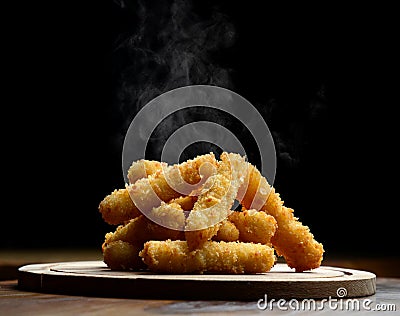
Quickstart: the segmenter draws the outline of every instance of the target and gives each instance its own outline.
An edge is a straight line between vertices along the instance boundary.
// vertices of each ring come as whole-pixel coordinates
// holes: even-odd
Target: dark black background
[[[207,63],[229,71],[228,87],[254,104],[264,116],[275,138],[278,154],[275,185],[285,202],[324,245],[328,254],[347,253],[367,255],[398,254],[396,227],[397,203],[396,180],[396,119],[395,110],[398,106],[398,76],[396,70],[395,28],[391,8],[363,7],[278,7],[247,2],[202,1],[188,4],[190,16],[206,28],[216,15],[233,27],[234,34],[229,43],[218,45],[207,53]],[[105,5],[67,10],[62,8],[31,18],[11,41],[9,92],[11,96],[3,121],[12,125],[3,134],[5,163],[3,169],[13,175],[5,182],[8,189],[3,197],[9,203],[2,206],[2,247],[100,247],[105,233],[115,229],[103,223],[97,208],[100,201],[113,190],[123,186],[121,154],[124,133],[136,110],[158,93],[154,91],[142,96],[143,78],[151,78],[151,85],[160,89],[180,87],[181,81],[166,83],[170,78],[153,63],[146,63],[142,55],[131,57],[132,49],[122,45],[139,32],[141,7],[145,7],[147,30],[139,43],[158,52],[168,42],[158,42],[162,28],[172,16],[168,7],[185,1],[150,2],[116,1]],[[140,88],[121,106],[121,86],[123,82]],[[187,83],[194,84],[214,84],[213,75],[203,77],[197,73]],[[135,107],[126,109],[130,101]]]

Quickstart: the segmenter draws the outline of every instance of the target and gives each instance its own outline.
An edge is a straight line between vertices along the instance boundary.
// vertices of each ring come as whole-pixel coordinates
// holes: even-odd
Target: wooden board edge
[[[347,292],[346,298],[365,297],[376,293],[376,276],[368,271],[361,279],[356,279],[350,275],[348,279],[342,279],[325,281],[317,280],[282,281],[264,282],[233,282],[229,280],[223,281],[219,280],[215,282],[200,280],[169,280],[134,278],[135,279],[87,276],[78,274],[44,273],[42,267],[50,267],[55,264],[44,264],[42,265],[31,265],[34,269],[30,271],[29,266],[21,267],[18,272],[18,288],[23,290],[72,295],[146,299],[184,299],[207,300],[236,300],[243,301],[256,300],[263,298],[266,293],[269,298],[281,299],[289,299],[293,298],[300,299],[311,298],[315,299],[332,298],[338,297],[337,292],[338,288],[344,288]],[[347,269],[347,271],[359,271]]]

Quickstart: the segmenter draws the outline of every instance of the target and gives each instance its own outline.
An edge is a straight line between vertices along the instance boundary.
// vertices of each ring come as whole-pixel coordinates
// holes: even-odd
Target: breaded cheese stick
[[[239,232],[239,241],[246,242],[260,243],[262,244],[271,245],[271,237],[275,234],[277,227],[277,222],[273,216],[269,215],[264,212],[253,210],[246,210],[241,212],[232,212],[228,218],[230,222],[234,223]]]
[[[185,217],[183,211],[178,204],[174,203],[168,204],[164,203],[160,206],[152,211],[159,216],[160,216],[161,220],[168,221],[168,225],[162,226],[153,222],[153,221],[142,215],[131,220],[125,225],[118,226],[114,233],[110,233],[106,234],[106,239],[105,241],[106,245],[118,240],[131,243],[132,245],[142,244],[146,241],[151,240],[162,240],[171,239],[173,240],[180,239],[184,240],[183,228],[185,223]],[[173,227],[176,229],[171,229],[166,227]]]
[[[164,241],[149,241],[144,244],[144,248],[139,254],[150,270],[155,272],[176,273],[200,273],[207,272],[237,274],[248,273],[261,273],[269,271],[275,263],[276,259],[273,249],[266,245],[249,243],[231,242],[222,242],[208,241],[203,244],[203,247],[195,251],[190,251],[186,241],[175,241],[168,240]]]
[[[267,201],[271,188],[265,177],[264,178],[255,166],[247,162],[247,173],[243,185],[240,187],[237,198],[245,209],[251,209],[260,210],[264,206]]]
[[[231,212],[231,208],[237,195],[239,188],[243,183],[246,172],[246,167],[245,158],[237,154],[223,152],[220,157],[221,160],[218,167],[216,175],[209,178],[208,180],[211,184],[211,188],[199,195],[195,204],[186,221],[185,232],[185,236],[190,250],[199,249],[205,241],[210,240],[217,233],[220,226],[220,222],[227,218]],[[206,182],[205,187],[209,187]]]
[[[217,166],[217,161],[213,153],[198,156],[181,164],[169,166],[158,171],[154,174],[150,175],[146,178],[141,179],[130,185],[127,188],[131,197],[138,209],[145,213],[160,205],[162,201],[167,202],[173,199],[178,198],[183,195],[189,195],[192,190],[198,189],[199,185],[203,184],[207,177],[202,176],[201,171],[203,166],[209,166],[206,169],[207,176],[211,176],[215,171],[211,170],[213,166]]]
[[[130,183],[132,184],[136,182],[138,180],[146,177],[157,172],[157,171],[162,170],[162,168],[167,166],[168,165],[164,162],[157,162],[159,161],[140,159],[142,160],[135,161],[133,162],[128,170],[128,178]]]
[[[216,235],[211,239],[214,241],[222,241],[229,242],[238,241],[239,239],[239,231],[236,227],[232,222],[228,220],[223,220],[225,221],[222,221],[218,231]]]
[[[113,270],[137,270],[142,269],[146,267],[138,253],[143,249],[143,244],[139,245],[135,245],[125,242],[121,240],[117,240],[108,244],[106,244],[103,250],[103,259],[109,268]]]
[[[299,222],[297,218],[293,216],[293,210],[283,206],[283,202],[275,191],[257,169],[253,165],[249,164],[249,175],[250,181],[246,192],[241,201],[242,205],[247,209],[251,209],[255,205],[259,206],[261,201],[266,197],[266,202],[258,208],[275,218],[278,225],[277,229],[271,241],[278,254],[284,257],[289,266],[299,272],[316,268],[320,266],[323,256],[324,250],[322,244],[316,241],[313,236],[308,227]]]
[[[125,225],[119,226],[114,233],[110,233],[106,234],[106,239],[102,247],[104,262],[113,270],[135,270],[145,267],[138,253],[143,247],[144,242],[151,239],[155,240],[174,239],[184,239],[184,233],[182,232],[185,222],[185,217],[182,210],[178,204],[174,203],[167,204],[163,202],[161,206],[153,210],[154,216],[158,216],[160,224],[164,222],[166,227],[175,227],[176,231],[159,225],[146,218],[144,215],[140,215]]]
[[[102,215],[102,217],[106,223],[113,225],[118,225],[123,223],[140,215],[141,213],[133,203],[128,191],[125,189],[116,189],[109,195],[104,198],[99,205],[99,211]],[[132,163],[132,164],[128,172],[128,177],[132,183],[140,178],[144,178],[163,169],[161,168],[167,164],[154,161],[144,160],[140,160]]]
[[[111,194],[106,196],[101,202],[99,206],[99,212],[101,213],[103,220],[107,223],[111,225],[118,225],[123,223],[129,220],[137,217],[141,215],[141,213],[136,207],[132,201],[127,190],[125,189],[115,189]]]
[[[313,269],[319,267],[322,261],[324,252],[323,245],[315,240],[313,235],[310,231],[308,226],[304,226],[293,214],[293,209],[285,207],[279,195],[273,188],[266,204],[262,210],[274,216],[278,223],[278,228],[275,234],[272,238],[272,243],[278,255],[284,256],[288,266],[295,268],[297,272]]]

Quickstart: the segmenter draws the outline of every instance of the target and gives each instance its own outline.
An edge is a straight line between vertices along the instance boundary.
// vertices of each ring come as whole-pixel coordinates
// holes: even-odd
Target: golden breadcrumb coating
[[[182,209],[187,212],[188,212],[192,210],[194,205],[197,200],[197,196],[181,196],[168,202],[170,205],[170,203],[174,203],[179,204]]]
[[[167,202],[171,200],[182,196],[182,192],[178,191],[185,191],[187,196],[192,190],[197,189],[199,185],[206,180],[201,174],[201,167],[204,165],[217,166],[217,161],[213,153],[202,155],[178,165],[168,166],[146,178],[138,180],[135,184],[127,186],[130,195],[136,206],[143,212],[147,212],[160,205],[162,201]],[[210,168],[207,168],[210,173],[211,174]]]
[[[213,236],[217,234],[220,224],[231,212],[231,208],[234,202],[240,186],[242,185],[246,171],[246,167],[245,158],[237,154],[223,152],[220,157],[221,161],[219,164],[216,175],[210,177],[205,185],[207,190],[199,195],[197,201],[189,215],[186,222],[185,232],[185,236],[190,250],[200,248],[205,241],[210,240]]]
[[[118,226],[115,232],[106,234],[106,238],[105,243],[108,244],[112,242],[117,240],[121,240],[133,244],[142,244],[146,241],[151,240],[163,240],[170,239],[175,240],[179,239],[184,240],[184,233],[181,231],[167,228],[159,225],[148,219],[143,215],[129,221],[126,225],[122,225]]]
[[[228,218],[230,222],[234,223],[239,232],[239,240],[243,242],[250,242],[271,245],[271,237],[275,234],[277,227],[277,223],[274,217],[263,212],[258,211],[254,210],[246,210],[242,212],[233,212]]]
[[[212,238],[212,240],[217,241],[222,241],[229,242],[238,241],[239,239],[239,231],[236,227],[232,222],[228,220],[223,220],[225,221],[222,221],[218,231],[216,235]]]
[[[237,198],[246,209],[251,209],[260,210],[265,204],[268,198],[271,188],[267,181],[265,177],[263,177],[256,167],[249,163],[245,163],[247,164],[247,173],[245,177],[245,180],[239,191]]]
[[[133,245],[127,242],[119,240],[109,243],[104,247],[103,254],[103,259],[109,268],[113,270],[137,270],[142,269],[147,267],[139,256],[139,253],[143,247],[143,245]]]
[[[130,197],[129,192],[125,189],[116,189],[109,195],[105,197],[99,206],[99,210],[105,222],[112,225],[118,225],[130,220],[140,215],[141,213],[137,208]],[[162,166],[166,164],[155,161],[141,160],[136,162],[133,162],[128,172],[128,177],[133,184],[132,180],[136,181],[141,178],[144,178],[162,169]]]
[[[144,248],[139,254],[150,270],[155,272],[172,273],[201,273],[206,272],[234,274],[253,273],[261,273],[269,271],[275,263],[276,259],[273,249],[266,245],[249,243],[231,242],[222,242],[208,241],[203,244],[203,247],[194,251],[189,251],[187,242],[166,240],[167,241],[149,241],[144,244]]]
[[[112,225],[119,225],[142,214],[136,207],[132,201],[128,192],[126,189],[116,189],[109,195],[104,198],[101,202],[99,206],[99,210],[105,222]]]
[[[278,223],[278,228],[275,234],[272,238],[272,243],[278,255],[284,256],[289,267],[295,268],[297,272],[318,268],[321,264],[324,252],[323,245],[315,240],[313,235],[310,231],[308,226],[304,226],[297,218],[293,216],[293,210],[284,206],[279,196],[273,188],[266,204],[262,210],[274,216]]]
[[[314,238],[308,227],[299,222],[297,218],[293,216],[293,210],[283,206],[283,202],[273,188],[272,189],[266,180],[261,174],[253,165],[249,164],[249,176],[250,181],[247,190],[241,202],[246,209],[251,209],[255,205],[260,205],[260,201],[262,201],[267,194],[266,202],[259,208],[276,219],[278,226],[274,236],[271,241],[273,246],[276,250],[278,255],[282,255],[290,267],[294,268],[299,272],[312,269],[319,267],[322,261],[324,250],[322,244],[318,243]]]
[[[114,232],[107,233],[102,248],[105,263],[113,270],[137,270],[147,266],[150,271],[168,273],[256,273],[269,271],[274,264],[276,259],[274,252],[284,257],[289,267],[299,272],[319,267],[322,261],[324,250],[322,245],[315,240],[309,228],[301,223],[293,214],[293,209],[286,207],[280,197],[256,168],[239,155],[223,152],[219,162],[212,153],[198,156],[181,164],[169,166],[165,163],[155,161],[141,160],[132,163],[128,171],[129,184],[123,189],[115,190],[101,201],[99,210],[104,220],[111,225],[119,225]],[[233,212],[231,208],[236,198],[242,205],[243,212]]]
[[[173,203],[168,204],[164,203],[161,206],[152,210],[153,215],[158,217],[159,222],[171,227],[175,227],[177,230],[170,229],[159,225],[148,219],[143,214],[131,220],[127,224],[118,226],[114,233],[107,233],[105,237],[105,241],[102,246],[104,261],[111,269],[115,270],[126,269],[135,269],[142,268],[144,265],[138,255],[143,246],[144,242],[149,240],[184,239],[183,229],[185,224],[185,216],[179,204]],[[140,261],[141,265],[137,263]]]
[[[155,223],[169,229],[176,230],[182,232],[184,231],[185,224],[186,218],[184,212],[182,208],[178,203],[172,202],[168,203],[162,202],[160,206],[151,210],[149,213],[149,219]]]
[[[167,165],[166,163],[151,160],[147,160],[141,159],[142,160],[134,161],[128,170],[128,178],[130,183],[132,184],[136,182],[138,180],[146,177],[157,172],[157,171],[162,170],[163,167]]]

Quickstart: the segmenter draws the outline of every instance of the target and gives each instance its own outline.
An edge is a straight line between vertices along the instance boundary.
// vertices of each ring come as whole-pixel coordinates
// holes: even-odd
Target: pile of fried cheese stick
[[[239,154],[223,152],[217,160],[213,153],[198,156],[179,164],[169,165],[163,162],[142,159],[133,162],[128,171],[129,183],[122,189],[116,189],[99,203],[99,210],[105,222],[116,227],[115,231],[106,234],[102,249],[104,261],[111,270],[149,271],[163,273],[202,273],[206,272],[230,274],[259,273],[268,272],[275,264],[278,256],[283,256],[288,266],[298,272],[318,268],[321,263],[324,251],[322,244],[316,241],[309,228],[301,223],[294,215],[292,209],[285,206],[279,195],[257,168]],[[236,200],[241,204],[239,210],[231,210]]]

